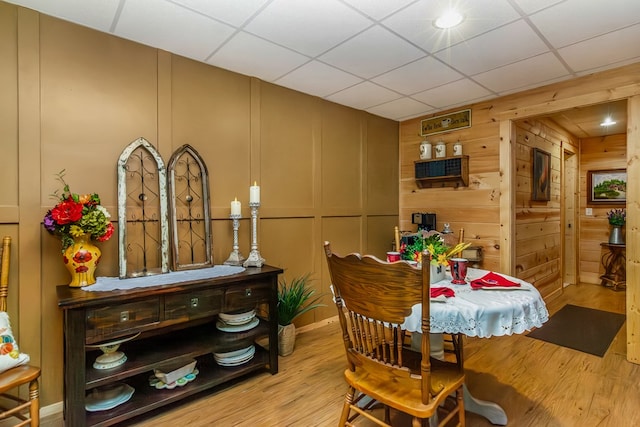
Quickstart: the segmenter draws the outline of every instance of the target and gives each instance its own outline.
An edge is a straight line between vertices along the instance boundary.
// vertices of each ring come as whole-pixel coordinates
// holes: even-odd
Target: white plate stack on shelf
[[[125,383],[115,383],[112,384],[92,389],[85,399],[85,409],[90,412],[102,411],[112,409],[123,403],[127,402],[132,396],[135,390],[134,388]]]
[[[255,353],[255,345],[251,345],[245,348],[233,351],[222,353],[214,353],[214,358],[216,362],[221,366],[231,367],[234,366],[238,366],[248,362],[254,357]]]
[[[226,332],[241,332],[249,330],[255,327],[259,324],[259,320],[256,316],[255,309],[252,310],[238,313],[219,313],[219,320],[215,323],[218,330]]]

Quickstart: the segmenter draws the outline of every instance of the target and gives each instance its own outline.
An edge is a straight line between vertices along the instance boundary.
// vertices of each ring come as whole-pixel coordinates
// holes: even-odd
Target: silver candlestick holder
[[[239,221],[242,215],[238,214],[231,214],[230,217],[233,222],[233,249],[230,254],[229,258],[223,263],[226,265],[230,265],[237,266],[242,265],[242,263],[245,259],[243,255],[239,251],[238,237]]]
[[[244,267],[260,267],[264,264],[265,260],[261,256],[258,250],[257,235],[257,225],[258,209],[261,203],[250,202],[249,205],[251,209],[252,227],[252,241],[250,254],[243,264]]]

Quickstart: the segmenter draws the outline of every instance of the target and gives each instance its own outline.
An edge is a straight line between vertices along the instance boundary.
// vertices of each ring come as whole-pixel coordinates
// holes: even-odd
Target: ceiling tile
[[[120,0],[70,0],[62,1],[40,0],[22,0],[16,1],[8,0],[8,2],[20,5],[29,8],[40,11],[45,14],[72,22],[81,23],[80,25],[108,32],[113,22]]]
[[[388,102],[401,97],[401,95],[381,87],[370,82],[364,82],[346,89],[329,96],[325,99],[341,104],[364,110],[383,103]]]
[[[307,57],[244,32],[239,32],[220,48],[207,62],[217,66],[251,76],[258,77],[266,81],[271,82],[310,60]]]
[[[640,43],[636,42],[629,43],[630,40],[640,41],[640,24],[626,28],[617,32],[590,39],[588,41],[577,43],[561,49],[558,52],[571,68],[577,71],[591,70],[604,64],[609,64],[630,59],[640,57]]]
[[[313,2],[294,0],[274,0],[254,19],[246,26],[245,30],[306,55],[314,57],[326,51],[335,45],[349,38],[373,24],[371,20],[336,0],[311,1]]]
[[[169,0],[174,3],[183,5],[193,10],[198,11],[206,15],[215,19],[220,20],[230,25],[238,27],[242,25],[258,11],[269,0],[245,0],[239,1],[217,0]]]
[[[119,36],[151,46],[170,51],[189,58],[203,61],[233,33],[233,28],[171,3],[148,0],[129,0],[125,4],[115,29]]]
[[[541,10],[561,2],[566,0],[513,0],[526,14],[530,14]]]
[[[413,2],[415,0],[404,0],[384,1],[376,0],[378,1],[366,0],[344,0],[345,3],[349,4],[375,20],[379,20],[383,18]]]
[[[458,26],[449,30],[437,29],[432,22],[451,4],[450,0],[420,0],[383,21],[383,25],[429,52],[433,53],[463,41],[520,18],[519,14],[512,8],[506,0],[461,0],[456,2],[466,19]]]
[[[547,48],[544,43],[528,25],[523,19],[474,38],[435,55],[464,74],[471,75],[486,71],[545,52]]]
[[[521,61],[483,73],[473,76],[474,80],[483,85],[494,92],[501,93],[526,86],[539,84],[540,85],[549,80],[569,75],[568,71],[552,53],[547,53]]]
[[[596,36],[601,35],[620,28],[640,22],[640,1],[618,0],[595,1],[575,0],[568,0],[532,15],[531,19],[533,23],[550,43],[557,48],[561,47]]]
[[[317,61],[312,61],[296,69],[274,82],[277,84],[306,93],[322,97],[332,94],[346,88],[362,82],[362,79]]]
[[[383,86],[398,92],[408,95],[415,93],[453,81],[460,79],[462,75],[439,61],[432,57],[425,57],[377,77],[372,80]]]
[[[450,105],[457,105],[481,98],[489,96],[493,94],[471,80],[464,79],[432,89],[427,90],[411,97],[437,108],[444,108]]]
[[[388,31],[380,27],[373,27],[331,50],[319,58],[323,61],[346,71],[353,73],[364,78],[371,78],[424,56],[424,52]]]
[[[405,117],[415,117],[415,116],[427,114],[433,110],[433,108],[410,98],[402,98],[367,109],[368,112],[387,118],[395,120],[400,120]]]

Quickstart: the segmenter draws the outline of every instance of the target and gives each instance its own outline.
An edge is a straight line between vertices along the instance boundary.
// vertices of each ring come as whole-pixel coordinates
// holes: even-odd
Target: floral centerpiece
[[[611,209],[607,214],[609,224],[616,226],[622,226],[625,224],[626,220],[626,213],[624,209]]]
[[[59,202],[45,214],[43,221],[44,227],[48,232],[61,238],[62,244],[62,252],[74,244],[74,240],[84,235],[88,235],[93,240],[103,242],[110,239],[114,231],[113,225],[109,219],[111,214],[101,205],[98,194],[79,194],[70,192],[69,186],[64,180],[64,170],[58,174],[58,179],[63,185],[62,195],[56,191],[53,195]]]
[[[426,232],[420,231],[413,242],[410,244],[403,243],[400,248],[401,258],[405,260],[416,261],[422,264],[422,252],[426,249],[430,255],[430,264],[446,266],[448,264],[448,260],[463,250],[470,246],[470,243],[459,243],[451,248],[447,246],[444,239],[441,234],[436,231]]]

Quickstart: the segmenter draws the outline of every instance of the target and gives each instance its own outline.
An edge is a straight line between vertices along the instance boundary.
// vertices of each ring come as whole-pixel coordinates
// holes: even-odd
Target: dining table
[[[470,337],[486,338],[516,334],[521,334],[542,326],[549,318],[549,313],[542,297],[534,285],[523,280],[503,274],[476,268],[467,268],[466,284],[452,284],[452,278],[449,270],[445,274],[445,278],[431,285],[432,290],[445,287],[453,290],[453,296],[440,295],[430,299],[430,351],[433,358],[444,359],[444,341],[443,334],[463,334]],[[465,386],[464,393],[465,409],[488,419],[493,425],[506,425],[508,420],[505,411],[497,403],[476,399]],[[406,318],[402,328],[410,332],[416,332],[412,336],[412,347],[420,349],[421,333],[422,304],[417,304],[412,307],[412,313]]]

